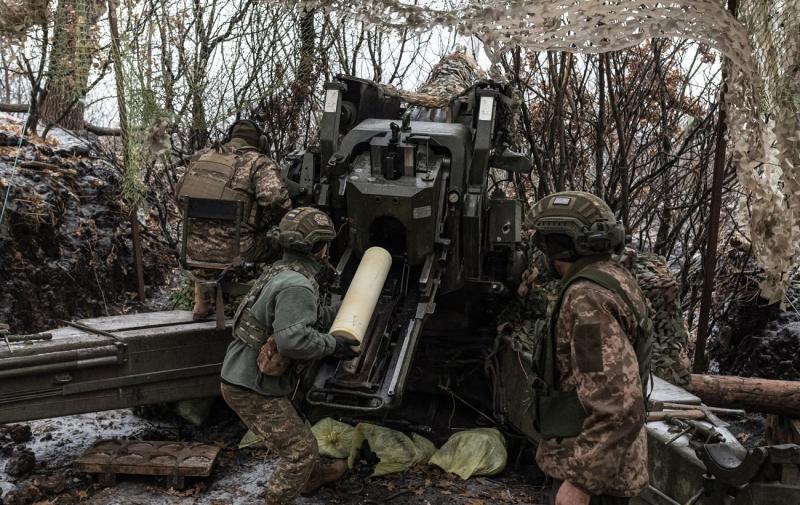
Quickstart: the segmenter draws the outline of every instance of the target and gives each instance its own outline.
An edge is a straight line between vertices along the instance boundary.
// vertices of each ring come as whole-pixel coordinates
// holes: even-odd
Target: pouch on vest
[[[566,392],[556,390],[545,394],[536,394],[534,400],[534,428],[544,439],[557,438],[569,438],[577,436],[583,430],[583,422],[586,416],[586,412],[579,400],[578,396],[574,391]]]
[[[270,336],[260,350],[257,359],[257,364],[260,371],[265,375],[275,377],[279,377],[284,375],[292,365],[292,360],[280,354],[278,350],[276,341],[274,336]]]
[[[257,361],[257,366],[262,373],[269,376],[278,377],[284,375],[297,362],[280,354],[274,336],[265,337],[272,332],[272,328],[267,328],[255,315],[251,309],[262,292],[273,278],[282,272],[295,271],[307,278],[316,292],[318,287],[312,273],[300,264],[293,262],[286,264],[273,264],[255,281],[249,292],[239,305],[233,319],[233,336],[258,352]],[[300,373],[301,369],[299,363],[295,368],[296,373]]]
[[[555,354],[554,343],[550,336],[545,336],[538,344],[534,352],[534,378],[532,384],[534,394],[531,406],[534,429],[545,439],[558,438],[569,438],[577,436],[582,430],[586,412],[579,400],[578,396],[574,391],[566,392],[557,389],[557,380],[555,366]]]
[[[244,191],[232,188],[232,182],[236,171],[234,164],[238,158],[236,154],[211,151],[203,155],[192,164],[177,185],[177,194],[179,199],[184,197],[226,200],[237,200],[243,203],[243,220],[246,221],[250,216],[253,199],[251,195]]]

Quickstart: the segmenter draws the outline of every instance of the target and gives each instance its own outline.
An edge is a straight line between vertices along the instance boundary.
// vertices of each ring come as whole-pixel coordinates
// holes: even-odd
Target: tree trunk
[[[800,419],[793,419],[781,416],[771,414],[767,416],[766,422],[767,424],[765,436],[767,445],[794,444],[800,445]]]
[[[300,122],[306,105],[312,94],[317,79],[314,70],[316,62],[316,31],[314,22],[315,10],[304,10],[299,20],[300,36],[300,44],[295,80],[291,87],[292,96],[290,109],[291,121],[286,148],[290,150],[295,148],[301,131]],[[281,156],[286,153],[275,153]]]
[[[717,376],[693,374],[691,382],[692,392],[703,400],[707,405],[742,409],[750,411],[782,415],[796,418],[800,416],[800,381],[788,381],[738,377],[732,376]]]
[[[77,130],[84,128],[84,109],[83,100],[87,91],[87,84],[96,46],[95,26],[104,11],[103,3],[97,0],[60,0],[56,11],[53,44],[47,76],[44,99],[39,110],[39,119],[48,124],[54,124],[68,129]]]

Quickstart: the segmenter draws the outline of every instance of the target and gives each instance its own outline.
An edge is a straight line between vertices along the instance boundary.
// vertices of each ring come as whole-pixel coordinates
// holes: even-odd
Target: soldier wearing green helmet
[[[284,250],[283,258],[270,266],[259,278],[238,308],[233,321],[234,340],[228,347],[221,374],[221,389],[223,397],[250,430],[264,439],[266,445],[278,458],[277,466],[266,487],[264,495],[267,505],[292,504],[299,493],[308,494],[324,484],[340,478],[347,468],[343,462],[325,463],[319,457],[316,441],[307,423],[298,413],[290,398],[297,388],[301,370],[311,361],[330,356],[336,359],[350,359],[358,355],[350,348],[355,342],[326,332],[336,312],[332,307],[319,307],[317,275],[327,261],[329,243],[337,236],[330,219],[324,212],[310,207],[302,207],[288,211],[273,234]]]
[[[528,216],[530,226],[535,230],[534,243],[547,256],[552,270],[561,280],[561,288],[553,309],[547,332],[538,346],[534,359],[533,409],[534,425],[542,437],[537,452],[537,464],[554,481],[550,502],[559,505],[623,505],[643,490],[648,484],[645,424],[646,412],[646,387],[648,383],[652,330],[646,302],[632,274],[613,258],[624,248],[625,235],[613,212],[603,200],[589,193],[572,191],[552,194],[537,202]]]

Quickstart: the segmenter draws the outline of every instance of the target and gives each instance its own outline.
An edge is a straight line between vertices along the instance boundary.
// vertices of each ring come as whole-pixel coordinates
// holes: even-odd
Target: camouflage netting
[[[339,0],[311,0],[300,5],[347,13],[367,24],[402,30],[428,31],[432,25],[452,26],[463,34],[479,36],[495,61],[504,50],[520,47],[536,51],[555,50],[586,53],[601,53],[633,47],[651,38],[685,38],[707,44],[725,55],[731,61],[726,98],[731,149],[739,180],[749,197],[749,232],[756,256],[767,273],[761,285],[762,296],[773,301],[784,300],[794,266],[794,259],[800,245],[800,119],[800,0],[772,1],[742,0],[739,7],[741,22],[725,9],[721,0],[678,0],[666,3],[655,0],[542,0],[535,2],[491,0],[478,2],[459,1],[429,5],[392,0],[368,0],[356,3]]]
[[[690,362],[688,353],[689,339],[688,328],[681,309],[680,290],[676,279],[669,269],[664,258],[655,254],[626,250],[625,263],[634,274],[643,293],[649,302],[655,331],[654,338],[653,374],[676,385],[688,386],[690,382]]]
[[[479,80],[488,78],[488,74],[478,64],[475,60],[464,48],[460,49],[446,56],[435,65],[425,82],[414,92],[396,89],[392,86],[387,85],[383,87],[389,92],[393,91],[409,104],[428,109],[439,109],[447,107],[450,102],[463,94]]]
[[[663,257],[649,253],[639,253],[627,248],[622,261],[634,274],[642,291],[649,303],[655,331],[652,367],[653,374],[671,383],[685,387],[689,385],[690,373],[688,354],[688,330],[680,308],[679,286],[675,278],[669,270]],[[560,288],[560,281],[553,277],[546,265],[543,255],[532,247],[529,240],[528,252],[531,259],[522,279],[518,292],[519,297],[498,319],[503,322],[498,331],[511,335],[515,350],[532,352],[538,341],[544,334],[551,310]]]
[[[24,36],[29,29],[35,25],[40,25],[48,22],[48,4],[47,0],[0,0],[0,37],[6,36],[13,38],[18,38]]]
[[[466,104],[471,98],[469,92],[477,82],[488,79],[489,75],[477,62],[463,46],[444,56],[432,69],[425,82],[415,92],[402,90],[390,85],[377,83],[387,96],[398,96],[411,107],[412,121],[440,121],[449,120],[451,112],[450,105],[459,100]],[[520,124],[521,97],[516,89],[510,89],[512,96],[510,101],[499,101],[499,113],[502,118],[500,126],[500,140],[507,145],[517,147],[521,145],[522,128]],[[494,76],[495,81],[503,81],[502,77]]]

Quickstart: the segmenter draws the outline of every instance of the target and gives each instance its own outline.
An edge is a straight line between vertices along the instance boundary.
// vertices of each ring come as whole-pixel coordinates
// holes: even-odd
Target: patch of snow
[[[92,494],[84,503],[92,505],[121,505],[125,504],[158,505],[219,505],[223,504],[244,505],[261,502],[260,495],[275,466],[275,461],[265,450],[253,451],[238,451],[235,459],[215,468],[210,478],[204,481],[208,487],[198,496],[182,496],[178,493],[169,491],[164,481],[150,477],[119,476],[117,485]],[[34,451],[37,462],[44,464],[49,472],[64,470],[79,456],[95,442],[106,439],[148,437],[147,432],[169,430],[177,427],[170,423],[150,421],[137,416],[129,409],[108,411],[55,418],[29,422],[33,437],[25,446]],[[0,460],[0,488],[5,494],[15,487],[4,472],[5,462]],[[322,501],[312,498],[299,498],[297,504],[302,505],[322,505]]]
[[[17,126],[21,126],[22,120],[18,116],[6,113],[0,112],[0,124],[12,124]]]
[[[89,154],[93,147],[93,143],[86,139],[79,137],[73,132],[56,127],[53,127],[48,134],[48,138],[56,140],[58,144],[54,149],[54,153],[58,155],[67,154]]]
[[[123,409],[47,419],[29,422],[33,438],[27,445],[35,454],[37,461],[46,462],[48,468],[64,467],[68,465],[94,443],[102,439],[129,438],[137,438],[137,434],[156,427],[161,427],[170,425],[157,424],[134,415],[130,410]]]

